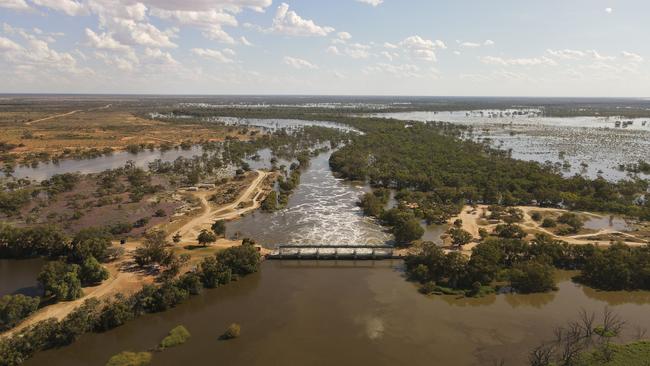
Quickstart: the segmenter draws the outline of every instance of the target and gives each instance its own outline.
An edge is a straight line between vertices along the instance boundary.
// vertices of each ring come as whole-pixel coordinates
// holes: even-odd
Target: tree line
[[[176,277],[166,279],[159,285],[146,285],[139,291],[131,296],[117,295],[111,299],[102,302],[96,299],[89,299],[59,322],[54,319],[45,320],[28,327],[12,337],[0,340],[0,366],[20,365],[36,352],[70,344],[86,332],[103,332],[119,326],[143,314],[163,311],[176,306],[194,295],[198,295],[204,288],[213,288],[224,285],[237,278],[256,272],[259,266],[260,256],[256,248],[248,240],[246,244],[226,249],[204,259],[195,271],[188,272]]]

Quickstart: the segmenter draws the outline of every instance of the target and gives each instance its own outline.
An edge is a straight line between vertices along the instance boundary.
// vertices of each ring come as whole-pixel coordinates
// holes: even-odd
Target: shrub
[[[6,295],[0,298],[0,332],[12,328],[25,318],[35,311],[38,307],[40,301],[38,297],[30,297],[20,294],[15,295]]]
[[[46,263],[38,277],[39,284],[43,287],[46,296],[53,296],[57,301],[68,300],[66,301],[77,299],[83,295],[81,288],[81,282],[79,278],[79,273],[80,267],[75,264],[71,265],[61,261]]]
[[[241,332],[241,328],[239,324],[235,323],[232,323],[226,330],[222,335],[220,338],[224,340],[232,339],[237,338],[239,337]]]
[[[149,365],[152,359],[152,354],[148,352],[133,352],[125,351],[111,357],[105,366],[142,366]]]
[[[555,220],[551,218],[545,218],[543,221],[541,226],[545,228],[553,228],[557,226],[556,220]]]
[[[191,336],[188,330],[184,326],[180,325],[171,330],[167,336],[162,340],[159,346],[162,349],[173,347],[183,344],[188,340]]]

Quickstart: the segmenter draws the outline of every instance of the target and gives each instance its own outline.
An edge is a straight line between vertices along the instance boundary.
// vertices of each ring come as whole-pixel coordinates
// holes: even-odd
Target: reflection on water
[[[401,261],[361,262],[319,262],[269,261],[262,264],[261,272],[215,290],[210,290],[167,312],[145,316],[106,333],[85,335],[76,343],[68,347],[41,353],[25,364],[58,366],[101,365],[112,355],[125,350],[146,350],[154,347],[172,327],[182,324],[192,333],[192,337],[185,345],[154,354],[152,366],[221,364],[234,366],[279,365],[460,365],[490,365],[494,359],[504,358],[507,365],[525,364],[529,350],[540,342],[552,337],[554,328],[576,318],[580,309],[600,313],[609,302],[587,296],[582,287],[567,281],[560,282],[558,292],[518,297],[498,295],[477,299],[458,298],[451,296],[422,296],[401,275]],[[613,310],[629,323],[650,328],[649,303],[612,304]],[[224,342],[217,340],[219,336],[232,321],[242,325],[242,336],[237,340]]]
[[[37,281],[37,277],[46,260],[40,259],[10,260],[0,259],[0,296],[19,293],[26,295],[35,296],[40,295],[41,291],[38,287]]]
[[[157,159],[161,159],[164,161],[173,161],[179,157],[191,158],[190,157],[203,154],[201,146],[195,146],[188,150],[177,149],[163,152],[159,150],[151,151],[147,150],[134,154],[123,151],[91,159],[85,159],[81,160],[69,159],[63,160],[56,164],[52,163],[41,163],[38,167],[34,168],[25,166],[17,167],[12,175],[17,178],[27,178],[38,181],[48,179],[56,174],[71,173],[77,172],[83,174],[98,173],[109,169],[113,169],[123,167],[129,160],[134,161],[136,166],[146,168],[148,164]]]
[[[256,212],[237,221],[227,224],[227,235],[239,233],[243,236],[252,238],[265,245],[273,247],[278,244],[296,243],[305,244],[382,244],[391,239],[376,222],[364,216],[357,204],[359,197],[365,189],[334,177],[329,167],[328,160],[331,153],[324,153],[313,159],[308,167],[301,175],[301,182],[290,198],[287,208],[273,213]]]
[[[613,216],[605,216],[601,217],[591,217],[586,221],[584,223],[584,227],[587,229],[598,230],[602,230],[604,229],[620,231],[630,230],[631,226],[622,218]]]

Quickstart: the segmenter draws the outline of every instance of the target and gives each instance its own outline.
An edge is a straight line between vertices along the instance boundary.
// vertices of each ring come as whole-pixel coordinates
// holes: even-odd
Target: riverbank
[[[488,295],[482,298],[459,298],[455,296],[422,297],[401,275],[401,261],[362,262],[324,262],[265,261],[259,272],[227,286],[208,291],[165,313],[147,315],[103,334],[87,334],[70,346],[38,354],[25,365],[75,366],[103,364],[113,355],[125,350],[144,350],[167,334],[168,330],[182,323],[192,334],[192,339],[178,349],[167,350],[162,358],[155,355],[151,365],[207,364],[217,359],[228,365],[262,366],[270,363],[282,365],[306,364],[319,366],[371,364],[379,366],[406,364],[418,366],[430,365],[432,360],[445,365],[486,365],[502,359],[509,365],[525,364],[530,349],[553,336],[553,329],[576,317],[581,308],[598,313],[607,305],[631,324],[650,328],[650,319],[646,316],[650,308],[647,292],[630,292],[622,303],[620,293],[595,293],[569,281],[572,273],[558,272],[558,292],[527,295]],[[215,331],[224,329],[233,322],[241,324],[242,336],[234,342],[219,342],[214,335]],[[621,342],[634,340],[625,336]]]
[[[611,229],[607,226],[597,227],[586,232],[573,235],[560,235],[544,227],[541,219],[535,221],[531,214],[543,212],[558,216],[572,211],[554,208],[546,208],[535,206],[515,206],[514,208],[522,211],[522,220],[516,223],[526,231],[530,237],[538,233],[545,234],[556,240],[560,240],[572,245],[587,245],[591,244],[602,247],[607,247],[619,242],[632,247],[640,247],[648,244],[647,233],[643,232],[639,234]],[[470,256],[473,249],[481,238],[480,233],[481,229],[489,233],[493,232],[497,225],[505,223],[500,220],[489,220],[490,213],[488,205],[465,205],[459,214],[450,218],[446,223],[450,229],[458,219],[462,221],[461,228],[471,234],[472,239],[468,244],[462,245],[461,253]],[[604,216],[595,213],[585,212],[573,212],[584,217],[590,217],[603,218]],[[451,247],[451,239],[446,235],[444,242],[446,247]]]

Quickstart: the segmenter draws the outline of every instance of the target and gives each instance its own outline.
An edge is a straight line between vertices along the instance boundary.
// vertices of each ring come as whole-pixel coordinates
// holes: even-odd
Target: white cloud
[[[476,48],[481,47],[481,44],[473,42],[464,42],[460,44],[461,47],[470,48]]]
[[[89,46],[97,49],[112,50],[126,50],[131,48],[114,39],[110,34],[105,33],[97,34],[92,30],[86,27],[85,32],[88,43]]]
[[[241,36],[239,40],[241,44],[245,45],[246,46],[253,46],[253,44],[249,41],[248,40],[245,36]]]
[[[308,61],[303,59],[286,56],[283,60],[284,64],[285,64],[297,69],[318,69],[318,66],[315,65]]]
[[[561,50],[556,50],[548,49],[547,52],[548,53],[552,56],[563,59],[577,59],[582,58],[586,56],[586,52],[585,52],[578,50],[567,49]]]
[[[237,26],[238,23],[234,15],[221,11],[215,9],[203,11],[177,10],[154,9],[151,10],[151,14],[162,19],[171,20],[182,25],[188,25],[196,27],[202,30],[202,33],[206,38],[230,44],[235,43],[235,39],[222,29],[223,26]]]
[[[485,46],[492,46],[496,43],[494,41],[487,39],[489,40],[485,40],[483,44]]]
[[[13,51],[22,49],[22,47],[13,41],[7,38],[3,37],[0,36],[0,50],[5,51]]]
[[[397,49],[398,47],[397,45],[387,42],[385,42],[383,46],[388,49]]]
[[[334,31],[334,28],[326,26],[319,26],[312,20],[303,19],[295,11],[289,10],[289,5],[283,2],[278,8],[274,17],[272,26],[268,31],[275,33],[293,36],[325,36]]]
[[[433,41],[433,40],[424,39],[418,35],[414,35],[407,38],[400,42],[399,45],[410,53],[414,57],[422,60],[434,62],[438,60],[434,51],[434,50],[439,49],[447,49],[446,45],[442,41],[438,40]]]
[[[172,48],[178,46],[171,40],[175,36],[178,30],[174,28],[163,31],[151,24],[146,22],[139,22],[133,19],[119,18],[100,19],[100,25],[112,32],[114,37],[119,41],[126,44],[135,44],[143,46],[159,48]]]
[[[539,65],[552,66],[558,65],[556,61],[547,57],[533,58],[510,58],[508,59],[499,57],[489,56],[485,56],[480,59],[482,63],[494,65],[509,66],[535,66]]]
[[[30,9],[30,7],[26,2],[25,0],[0,0],[0,8],[6,8],[14,10],[26,10]]]
[[[367,67],[362,70],[365,75],[375,74],[392,76],[398,78],[410,78],[414,79],[427,78],[435,79],[438,78],[438,71],[432,68],[425,69],[413,64],[400,64],[398,65],[386,63],[379,63]]]
[[[632,52],[624,51],[620,54],[624,57],[623,58],[629,61],[638,63],[644,61],[644,58],[641,56]]]
[[[87,8],[80,2],[72,0],[31,0],[34,4],[52,9],[58,11],[62,12],[70,16],[82,15],[87,13]]]
[[[229,56],[233,56],[234,52],[231,50],[227,51],[225,50],[221,51],[213,49],[198,48],[194,48],[190,50],[192,54],[210,59],[216,61],[220,63],[231,63],[235,61]],[[230,54],[228,55],[225,54]]]
[[[335,46],[331,45],[333,46],[329,46],[326,50],[327,53],[335,55],[341,55],[341,53],[339,49]]]
[[[351,39],[352,37],[350,33],[346,32],[339,32],[338,31],[337,36],[340,40],[346,41]]]
[[[358,2],[370,5],[374,7],[375,7],[383,3],[383,0],[355,0]]]
[[[613,10],[611,7],[607,7],[606,9],[605,7],[605,12],[609,14],[610,14],[614,11]]]

